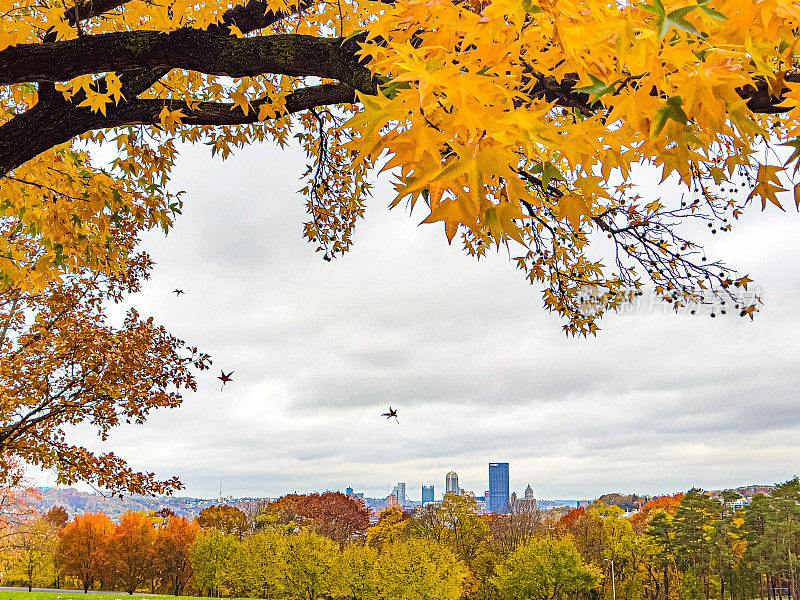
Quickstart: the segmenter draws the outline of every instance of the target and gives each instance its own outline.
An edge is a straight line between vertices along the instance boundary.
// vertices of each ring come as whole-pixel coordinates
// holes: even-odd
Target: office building
[[[354,491],[352,487],[347,487],[346,490],[346,495],[348,496],[352,496],[354,495]]]
[[[426,486],[422,485],[422,504],[423,506],[429,503],[434,501],[434,485]]]
[[[509,503],[509,463],[489,463],[489,503],[488,510],[495,513],[506,514]]]
[[[459,494],[458,478],[457,474],[453,471],[447,473],[446,478],[445,493],[452,493]]]
[[[398,502],[401,506],[405,505],[406,499],[406,484],[401,482],[394,487],[392,494],[396,497]]]

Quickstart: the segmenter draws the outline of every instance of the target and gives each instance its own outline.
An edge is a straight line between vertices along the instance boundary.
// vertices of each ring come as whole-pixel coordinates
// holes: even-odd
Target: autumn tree
[[[13,473],[15,459],[57,472],[57,483],[70,484],[80,480],[93,482],[114,492],[124,490],[137,493],[169,492],[180,486],[176,478],[159,482],[152,473],[136,472],[112,452],[100,454],[70,443],[66,431],[76,423],[85,422],[96,430],[101,439],[106,439],[111,429],[122,423],[143,423],[153,408],[179,406],[183,389],[196,389],[193,370],[206,368],[209,358],[184,344],[150,319],[142,319],[135,310],[129,311],[121,326],[108,323],[108,305],[120,301],[125,293],[137,291],[151,268],[151,260],[144,254],[129,255],[124,269],[107,275],[96,273],[66,275],[60,280],[51,280],[36,289],[0,285],[0,473]],[[117,216],[107,231],[107,249],[111,252],[127,252],[138,241],[136,226],[129,217]],[[13,242],[34,252],[35,245],[21,233]],[[13,225],[0,221],[0,231]]]
[[[18,527],[34,521],[38,516],[38,512],[34,505],[34,501],[39,497],[37,492],[26,479],[25,468],[18,456],[8,454],[0,457],[0,465],[5,465],[0,471],[0,539],[14,534]]]
[[[283,558],[278,575],[281,589],[287,596],[301,600],[314,600],[324,593],[329,593],[335,588],[335,569],[339,548],[338,544],[326,538],[309,531],[304,531],[287,537],[283,554]]]
[[[341,596],[355,600],[380,600],[382,583],[377,567],[379,558],[378,552],[370,546],[350,545],[342,550],[338,556],[334,569],[335,588]]]
[[[460,595],[462,582],[465,576],[465,570],[454,553],[447,548],[427,540],[411,538],[387,544],[381,552],[378,569],[382,598],[405,598],[419,600],[456,600]]]
[[[158,531],[153,551],[153,569],[165,587],[170,590],[171,595],[181,596],[193,575],[190,553],[190,549],[199,531],[200,527],[183,517],[172,516],[168,519],[167,524]]]
[[[369,512],[362,500],[336,492],[324,492],[305,495],[289,494],[270,504],[267,508],[267,512],[278,523],[287,524],[292,522],[301,525],[310,525],[314,531],[339,543],[342,547],[355,538],[363,536],[369,524]]]
[[[235,577],[232,567],[235,556],[239,550],[240,544],[237,538],[214,529],[199,533],[189,550],[196,587],[205,595],[214,596],[224,592],[230,587],[230,583]]]
[[[403,539],[408,536],[410,525],[411,527],[410,515],[398,506],[391,506],[383,510],[380,514],[377,523],[368,529],[367,534],[367,544],[372,547],[380,550],[387,544]]]
[[[510,553],[536,535],[541,529],[542,514],[537,510],[531,510],[527,507],[518,503],[510,503],[506,514],[492,514],[489,524],[490,532],[494,541],[500,545],[505,553]]]
[[[55,578],[55,565],[54,560],[58,537],[58,528],[44,517],[18,525],[14,534],[9,541],[12,559],[12,571],[21,576],[29,592],[35,586],[50,586]]]
[[[131,595],[148,581],[153,571],[153,553],[156,536],[152,520],[149,516],[134,512],[128,512],[122,516],[108,543],[109,553],[109,559],[117,581],[121,588]]]
[[[568,539],[533,539],[510,555],[506,562],[497,568],[497,574],[493,580],[503,598],[511,599],[542,600],[555,600],[565,598],[573,598],[579,592],[585,592],[599,585],[601,578],[600,568],[585,564],[572,542]]]
[[[74,577],[81,583],[85,592],[100,578],[104,570],[108,569],[109,560],[108,555],[108,543],[114,531],[113,525],[106,514],[94,514],[76,515],[73,521],[68,524],[60,531],[56,557],[56,563],[64,574]]]
[[[274,531],[263,531],[244,538],[234,559],[234,578],[233,585],[240,592],[250,597],[267,598],[281,595],[280,574],[283,568],[287,546],[287,541],[284,536]]]
[[[443,542],[460,558],[468,564],[476,555],[481,544],[487,539],[489,532],[489,518],[481,514],[476,500],[470,496],[447,493],[437,509],[437,515],[444,528]]]
[[[61,531],[69,521],[69,515],[66,509],[62,506],[54,506],[43,515],[43,519],[52,525],[57,531]]]
[[[223,156],[246,144],[268,139],[282,145],[293,132],[309,157],[304,189],[309,216],[304,234],[328,260],[349,250],[355,224],[363,215],[372,167],[391,168],[396,177],[394,206],[406,201],[423,208],[426,223],[443,223],[448,242],[458,235],[466,253],[480,257],[492,247],[506,246],[525,279],[542,288],[544,307],[563,316],[567,333],[594,333],[600,316],[634,299],[651,282],[655,295],[676,308],[707,302],[717,312],[754,316],[757,300],[746,288],[751,279],[704,255],[698,236],[689,237],[685,223],[707,224],[711,233],[728,232],[748,204],[781,204],[780,194],[791,187],[797,159],[800,79],[795,53],[800,9],[790,0],[719,0],[619,3],[585,0],[555,4],[547,0],[340,2],[258,0],[155,3],[110,0],[44,4],[30,0],[3,0],[0,36],[0,173],[4,202],[4,252],[0,270],[10,291],[40,289],[50,278],[89,269],[107,273],[122,268],[127,253],[109,253],[102,240],[107,226],[117,215],[130,215],[142,227],[168,226],[178,206],[166,187],[179,142],[204,143]],[[635,187],[642,163],[679,182],[683,191],[666,197]],[[113,148],[117,156],[107,168],[93,162],[84,145],[89,141]],[[792,155],[769,162],[763,157],[782,144]],[[27,234],[36,250],[13,243],[19,233]]]
[[[202,510],[196,519],[196,523],[203,529],[213,529],[227,535],[234,535],[241,539],[244,534],[249,530],[249,523],[246,516],[242,511],[235,507],[224,505],[215,505]]]

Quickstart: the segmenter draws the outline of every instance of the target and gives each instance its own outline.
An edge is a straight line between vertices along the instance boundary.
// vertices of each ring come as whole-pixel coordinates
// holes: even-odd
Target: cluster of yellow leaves
[[[397,177],[395,205],[405,198],[428,206],[427,223],[443,222],[448,241],[461,232],[467,252],[481,257],[492,244],[518,248],[516,262],[531,282],[544,283],[544,305],[567,317],[570,333],[594,333],[596,317],[639,294],[641,268],[657,283],[657,293],[678,307],[700,299],[709,272],[686,259],[701,252],[694,243],[662,234],[685,217],[702,216],[725,232],[731,227],[722,210],[735,219],[752,197],[781,206],[779,194],[787,190],[790,168],[759,162],[754,152],[775,139],[791,146],[799,139],[800,85],[794,82],[800,4],[787,0],[651,0],[653,4],[590,0],[398,0],[391,3],[345,0],[315,4],[264,30],[245,34],[235,24],[228,28],[235,37],[281,33],[346,37],[366,30],[362,54],[384,85],[377,96],[360,95],[361,105],[276,119],[288,94],[310,83],[302,78],[268,75],[234,79],[173,69],[141,97],[188,102],[226,102],[246,115],[257,110],[258,123],[224,128],[186,126],[184,111],[164,106],[158,127],[92,133],[24,165],[2,181],[4,216],[41,241],[42,252],[33,259],[16,252],[8,240],[0,240],[0,271],[8,281],[34,287],[67,270],[120,268],[126,257],[109,252],[102,236],[117,214],[133,214],[142,227],[168,227],[181,204],[165,191],[177,141],[205,144],[225,158],[238,147],[270,139],[283,146],[294,129],[310,159],[304,189],[310,218],[304,233],[329,258],[350,248],[353,225],[363,214],[367,170],[383,156]],[[0,49],[55,33],[59,40],[118,31],[202,28],[219,23],[231,0],[177,1],[164,5],[136,0],[76,27],[65,20],[63,3],[0,0]],[[632,168],[641,163],[655,165],[693,189],[684,211],[631,194]],[[101,114],[125,99],[117,73],[80,76],[57,87],[67,99],[81,93],[81,105]],[[37,90],[29,84],[0,90],[0,126],[36,102]],[[753,113],[741,93],[764,83],[791,108],[780,117]],[[589,232],[595,230],[611,236],[623,256],[614,267],[590,256]],[[91,165],[80,143],[115,141],[119,155],[107,171]],[[726,201],[706,185],[731,188],[743,177],[752,194]],[[586,289],[599,289],[593,310],[587,311],[580,300]],[[276,12],[293,8],[290,0],[269,0],[265,7]],[[724,289],[735,279],[724,274],[717,281]]]
[[[773,82],[794,65],[795,29],[800,12],[800,4],[784,1],[718,1],[710,13],[679,0],[662,7],[665,11],[693,8],[686,20],[696,33],[673,28],[658,36],[657,18],[641,6],[592,0],[570,1],[497,0],[479,5],[438,0],[410,0],[394,4],[369,30],[370,39],[390,39],[388,44],[370,44],[364,49],[376,71],[388,78],[391,93],[382,98],[362,98],[366,109],[349,123],[363,132],[359,151],[374,157],[387,149],[393,156],[387,166],[401,169],[398,194],[416,199],[423,190],[430,193],[431,221],[445,220],[452,238],[452,227],[459,224],[473,229],[492,220],[491,212],[507,201],[515,205],[501,212],[522,219],[521,203],[541,204],[535,193],[520,184],[516,172],[549,162],[567,176],[569,193],[559,202],[559,214],[576,226],[581,218],[589,218],[610,204],[609,181],[613,168],[626,178],[633,164],[649,161],[664,167],[664,178],[675,172],[686,184],[692,180],[692,166],[708,170],[724,144],[728,150],[724,179],[731,179],[737,166],[748,163],[754,140],[767,135],[767,118],[751,113],[736,90],[754,84],[753,76],[762,76]],[[574,74],[580,78],[578,85],[606,109],[582,118],[543,99],[528,97],[539,78],[550,77],[560,81]],[[757,194],[776,203],[770,186],[760,173]],[[519,237],[514,223],[502,232],[513,239]],[[773,176],[784,169],[769,166]],[[785,135],[795,135],[793,123]]]

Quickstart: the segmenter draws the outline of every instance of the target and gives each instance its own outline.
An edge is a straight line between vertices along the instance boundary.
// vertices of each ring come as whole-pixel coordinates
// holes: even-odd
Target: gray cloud
[[[660,310],[607,317],[597,338],[578,340],[563,337],[558,318],[542,311],[539,291],[526,284],[501,253],[476,262],[446,244],[439,226],[416,226],[425,215],[388,211],[389,186],[378,185],[350,254],[328,265],[300,236],[304,207],[296,192],[303,156],[257,146],[223,163],[206,157],[200,149],[188,149],[174,176],[175,187],[187,190],[185,212],[168,238],[153,234],[143,244],[158,262],[152,278],[132,303],[214,357],[214,370],[199,376],[200,389],[177,410],[155,413],[145,426],[120,428],[107,443],[138,467],[181,476],[193,496],[215,496],[221,477],[226,494],[273,496],[294,491],[354,488],[376,495],[388,493],[396,481],[407,481],[411,497],[419,497],[419,485],[433,483],[441,494],[446,471],[457,470],[463,487],[483,492],[490,460],[509,460],[513,488],[520,490],[530,481],[540,497],[593,497],[608,491],[673,492],[693,486],[716,487],[791,478],[800,456],[797,402],[800,327],[797,294],[800,284],[793,242],[798,217],[752,212],[733,234],[712,239],[709,256],[723,256],[759,282],[767,302],[756,320],[675,315]],[[234,381],[219,392],[218,369],[234,370]],[[400,424],[379,417],[389,404],[399,408]],[[75,436],[97,447],[103,447],[83,428]],[[179,300],[169,292],[176,286],[187,291]]]

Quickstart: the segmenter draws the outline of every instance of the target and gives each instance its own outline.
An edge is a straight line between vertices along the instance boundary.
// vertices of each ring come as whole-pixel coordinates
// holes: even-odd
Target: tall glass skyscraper
[[[393,493],[401,506],[405,505],[406,499],[406,483],[400,482],[394,487]]]
[[[434,485],[428,486],[424,486],[423,484],[422,489],[422,503],[423,507],[426,504],[434,501]]]
[[[489,463],[489,502],[488,511],[503,514],[507,512],[509,501],[509,463]]]
[[[459,494],[458,475],[453,471],[447,473],[446,480],[445,493],[452,493]]]

